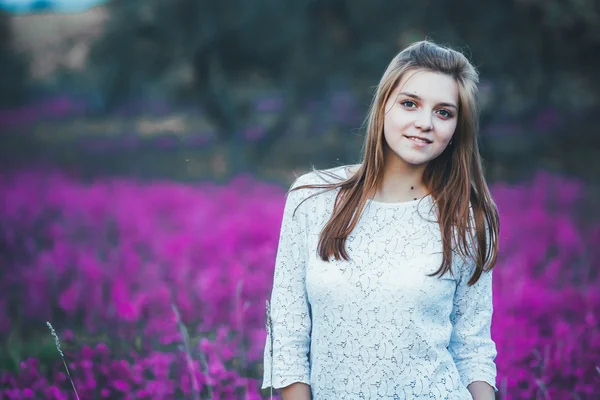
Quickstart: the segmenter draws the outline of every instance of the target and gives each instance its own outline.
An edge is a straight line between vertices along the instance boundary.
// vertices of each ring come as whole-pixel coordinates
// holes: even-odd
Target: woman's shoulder
[[[321,185],[336,184],[347,179],[350,176],[349,173],[355,173],[356,166],[352,165],[345,165],[324,169],[317,169],[315,168],[298,176],[292,184],[291,188],[307,185]],[[315,188],[318,190],[323,188]]]
[[[292,185],[292,187],[296,187],[306,185],[320,185],[335,184],[346,180],[353,176],[360,167],[360,164],[350,164],[334,167],[333,168],[319,169],[313,168],[313,169],[298,176]]]
[[[314,214],[313,218],[319,215],[328,215],[332,212],[336,197],[339,191],[339,187],[332,186],[328,188],[328,185],[333,185],[345,181],[347,177],[345,170],[346,165],[337,167],[322,169],[313,169],[298,176],[291,185],[289,195],[292,199],[292,203],[301,204],[301,208],[309,210],[311,215]],[[301,188],[306,185],[310,187]]]

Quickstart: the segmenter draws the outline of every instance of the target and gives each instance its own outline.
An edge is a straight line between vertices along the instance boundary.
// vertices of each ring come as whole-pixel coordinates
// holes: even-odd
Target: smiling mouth
[[[420,143],[424,143],[428,144],[432,143],[432,141],[428,139],[423,138],[416,136],[406,136],[405,134],[405,137],[416,142]]]

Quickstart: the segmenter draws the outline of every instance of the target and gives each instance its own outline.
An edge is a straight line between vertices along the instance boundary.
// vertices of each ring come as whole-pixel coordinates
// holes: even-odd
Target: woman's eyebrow
[[[414,94],[406,92],[402,92],[398,94],[404,95],[408,97],[414,98],[414,99],[422,101],[422,99],[418,96]],[[442,106],[451,107],[457,109],[457,106],[451,103],[442,102],[442,103],[437,104]]]

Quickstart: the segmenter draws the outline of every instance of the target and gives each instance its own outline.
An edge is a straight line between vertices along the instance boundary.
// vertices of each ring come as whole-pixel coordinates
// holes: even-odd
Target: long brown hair
[[[470,258],[475,262],[476,268],[468,284],[473,285],[484,271],[490,271],[496,264],[500,224],[497,207],[492,198],[486,183],[477,139],[478,127],[477,93],[478,73],[465,56],[459,52],[427,41],[420,41],[410,45],[395,56],[384,73],[378,85],[366,119],[366,136],[362,151],[363,162],[354,175],[339,183],[304,185],[290,189],[323,188],[327,191],[339,188],[332,215],[320,234],[318,252],[321,259],[327,262],[331,256],[338,260],[350,260],[345,248],[345,240],[355,227],[368,198],[376,192],[383,178],[384,168],[384,107],[390,95],[406,73],[411,71],[424,70],[444,74],[456,80],[459,89],[458,120],[452,143],[437,157],[429,162],[423,174],[423,183],[427,187],[437,206],[443,247],[443,260],[440,268],[429,276],[442,275],[451,270],[453,249],[457,249],[463,260]],[[469,243],[477,243],[475,250]]]

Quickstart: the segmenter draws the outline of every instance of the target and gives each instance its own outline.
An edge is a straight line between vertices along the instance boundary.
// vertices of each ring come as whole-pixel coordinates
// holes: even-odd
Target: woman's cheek
[[[401,131],[405,125],[409,122],[407,117],[401,112],[397,112],[392,116],[391,121],[391,127],[397,131]]]

